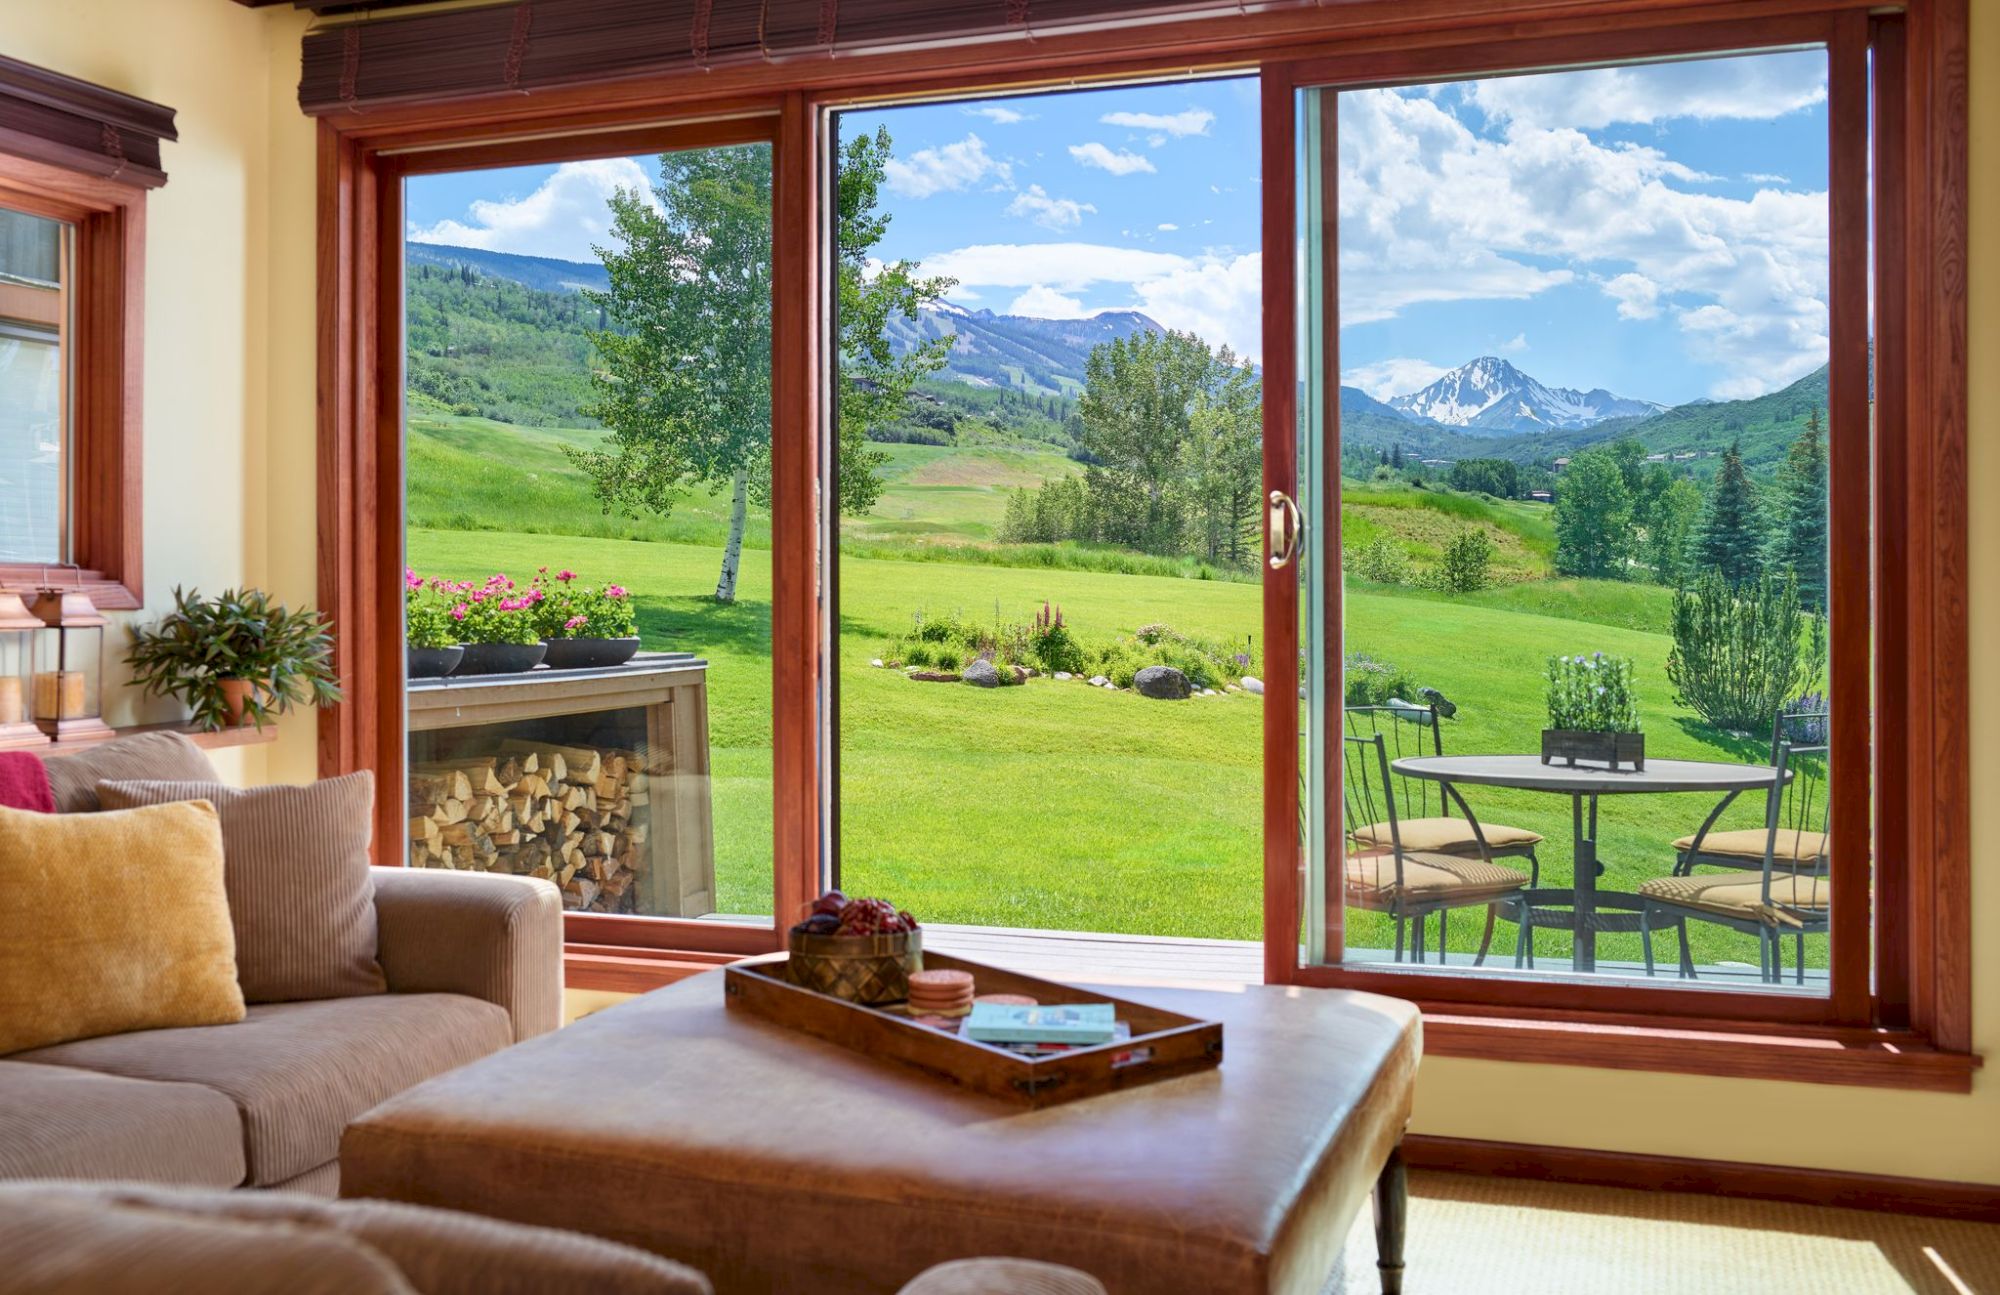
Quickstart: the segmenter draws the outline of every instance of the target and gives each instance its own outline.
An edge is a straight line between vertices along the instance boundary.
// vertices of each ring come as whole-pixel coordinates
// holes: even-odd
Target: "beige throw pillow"
[[[151,1029],[222,1024],[241,1021],[246,1013],[236,977],[233,937],[223,879],[223,842],[214,806],[198,800],[119,813],[54,815],[0,808],[0,1055],[100,1035]]]
[[[58,813],[97,812],[101,807],[95,790],[99,782],[141,779],[216,782],[220,776],[206,754],[186,736],[171,732],[152,732],[108,741],[44,759]]]
[[[251,1003],[327,999],[385,992],[386,982],[377,958],[377,926],[368,850],[372,831],[373,776],[363,771],[302,786],[273,786],[239,789],[212,782],[138,781],[100,783],[97,793],[106,810],[200,799],[213,803],[219,812],[226,866],[224,875],[235,938],[237,976],[245,999]]]

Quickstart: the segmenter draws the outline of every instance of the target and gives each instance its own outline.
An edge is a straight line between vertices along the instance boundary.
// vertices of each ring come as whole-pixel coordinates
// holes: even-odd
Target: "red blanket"
[[[44,813],[55,813],[55,805],[50,781],[44,762],[31,752],[0,752],[0,806]]]

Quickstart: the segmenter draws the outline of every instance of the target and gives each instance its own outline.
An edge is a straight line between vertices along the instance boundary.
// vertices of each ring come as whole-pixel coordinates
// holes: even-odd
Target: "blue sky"
[[[1340,95],[1342,377],[1380,396],[1402,393],[1479,354],[1501,354],[1544,381],[1666,401],[1758,395],[1799,377],[1826,360],[1825,56],[1806,52],[1644,67],[1580,71]],[[1259,155],[1255,81],[1227,79],[845,112],[842,135],[887,125],[896,149],[884,203],[895,219],[878,253],[957,278],[953,301],[998,312],[1067,317],[1126,307],[1260,357]],[[406,199],[412,237],[569,259],[589,259],[605,228],[604,195],[650,176],[651,159],[615,159],[412,179]]]

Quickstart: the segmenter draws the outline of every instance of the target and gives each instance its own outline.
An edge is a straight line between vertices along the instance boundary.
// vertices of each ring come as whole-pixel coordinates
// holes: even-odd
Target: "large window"
[[[1868,599],[1835,609],[1829,594],[1829,535],[1867,518],[1830,519],[1830,481],[1870,475],[1867,409],[1833,406],[1833,330],[1866,325],[1831,313],[1828,56],[1810,50],[1302,94],[1302,182],[1326,244],[1312,247],[1321,352],[1307,356],[1310,455],[1321,470],[1315,520],[1338,524],[1340,579],[1310,630],[1339,647],[1315,779],[1340,871],[1326,878],[1321,957],[1358,964],[1825,995],[1834,904],[1831,787],[1866,796],[1865,769],[1852,778],[1829,756],[1836,727],[1867,724],[1868,700],[1830,687],[1830,644],[1866,655]]]
[[[724,955],[772,947],[819,884],[931,890],[934,921],[1075,929],[1104,912],[1191,941],[1123,842],[1156,839],[1204,921],[1237,922],[1239,898],[1261,887],[1263,972],[1272,981],[1367,987],[1424,1001],[1432,1050],[1764,1074],[1801,1055],[1828,1081],[1964,1086],[1967,918],[1962,135],[1957,6],[1916,0],[1907,18],[1840,7],[1725,23],[1700,6],[1522,25],[1488,10],[1402,38],[1367,4],[1015,39],[779,60],[631,81],[610,98],[572,91],[441,104],[312,101],[328,114],[325,273],[338,326],[325,335],[327,606],[343,619],[352,697],[379,698],[404,582],[374,505],[403,484],[374,454],[401,432],[402,321],[377,289],[401,271],[402,175],[659,155],[641,136],[722,131],[771,141],[769,497],[751,468],[738,593],[755,589],[767,502],[769,718],[743,711],[769,750],[769,916],[750,939],[717,941],[714,924],[577,912],[571,938]],[[998,335],[983,358],[951,310],[1089,325],[1117,301],[1087,285],[1157,267],[1160,294],[1254,320],[1255,349],[1224,327],[1196,336],[1252,359],[1261,423],[1255,574],[1147,551],[1148,536],[1043,537],[1041,570],[990,560],[1006,525],[1065,520],[1043,504],[1117,465],[1082,406],[1032,338]],[[1012,650],[1048,609],[1103,640],[1191,637],[1231,649],[1247,618],[1203,611],[1256,590],[1247,656],[1262,690],[1175,703],[1043,676],[985,691],[962,682],[968,664],[1044,669]],[[1119,191],[1050,183],[1064,165],[1148,186],[1152,236],[1181,236],[1191,187],[1236,188],[1259,236],[1120,248],[1087,232],[1144,233]],[[1203,173],[1169,176],[1165,161],[1195,141],[1204,67],[1228,75],[1257,122]],[[343,709],[322,730],[329,769],[405,760],[401,690],[394,709]],[[1088,77],[1180,77],[1150,102],[1060,116]],[[712,706],[734,651],[691,613],[649,629],[642,637],[709,655]],[[1196,378],[1138,421],[1226,423],[1227,385]],[[974,381],[897,391],[896,361],[944,339]],[[527,183],[450,218],[559,212]],[[914,316],[892,302],[895,275],[960,279]],[[684,490],[692,442],[643,465],[642,489]],[[1003,241],[937,198],[1009,211],[1035,234]],[[1140,488],[1114,520],[1153,522],[1172,491]],[[1020,147],[1004,132],[1038,118],[1086,128]],[[1128,734],[1169,714],[1209,727],[1134,745]],[[851,151],[890,128],[872,195]],[[857,309],[882,309],[882,349],[850,331]],[[1156,598],[1112,598],[1133,572],[1160,578]],[[856,412],[896,395],[915,411],[876,423]],[[589,499],[564,524],[611,527]]]

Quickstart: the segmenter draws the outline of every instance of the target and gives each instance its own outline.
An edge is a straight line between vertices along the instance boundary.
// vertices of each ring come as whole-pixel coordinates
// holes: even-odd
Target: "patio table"
[[[1603,870],[1596,853],[1598,799],[1609,794],[1722,793],[1722,799],[1710,814],[1707,827],[1744,791],[1774,788],[1779,772],[1769,765],[1653,759],[1642,769],[1618,769],[1543,763],[1539,755],[1498,754],[1397,758],[1390,767],[1399,775],[1439,782],[1449,791],[1455,784],[1501,787],[1566,795],[1572,800],[1573,846],[1573,892],[1568,913],[1556,917],[1554,924],[1571,930],[1575,937],[1574,970],[1594,973],[1598,933],[1638,933],[1641,898],[1631,893],[1598,890],[1597,881]],[[1544,892],[1528,892],[1523,901],[1531,906],[1541,902]],[[1543,925],[1543,909],[1535,909],[1534,925]],[[1600,913],[1601,902],[1616,911]]]

